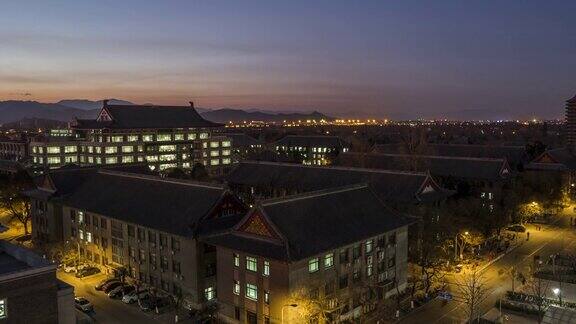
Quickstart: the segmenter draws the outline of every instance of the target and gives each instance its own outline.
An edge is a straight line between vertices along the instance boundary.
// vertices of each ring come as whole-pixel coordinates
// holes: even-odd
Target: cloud
[[[32,96],[32,93],[28,92],[11,92],[13,93],[9,93],[9,95],[16,96],[24,96],[22,97]]]

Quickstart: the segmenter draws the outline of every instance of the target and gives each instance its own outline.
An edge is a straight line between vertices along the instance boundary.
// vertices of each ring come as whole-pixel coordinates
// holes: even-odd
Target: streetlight
[[[287,304],[282,306],[281,311],[281,324],[285,323],[284,322],[284,308],[287,307],[292,307],[294,308],[298,306],[298,305],[294,303],[292,304]]]
[[[457,233],[455,237],[455,259],[458,259],[458,236],[461,235],[465,235],[465,236],[469,235],[469,232],[467,231],[466,230],[463,234]],[[459,256],[461,261],[463,258],[463,246],[465,242],[462,239]]]
[[[561,290],[558,288],[553,288],[552,290],[554,294],[558,297],[560,305],[562,304],[561,294]]]

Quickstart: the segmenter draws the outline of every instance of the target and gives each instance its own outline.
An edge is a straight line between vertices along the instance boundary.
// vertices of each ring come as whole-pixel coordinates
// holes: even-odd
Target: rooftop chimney
[[[195,108],[194,103],[195,102],[191,101],[189,103],[191,107],[191,108]]]

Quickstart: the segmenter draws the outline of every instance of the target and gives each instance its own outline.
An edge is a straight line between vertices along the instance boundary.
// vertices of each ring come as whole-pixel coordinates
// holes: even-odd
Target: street
[[[75,291],[75,295],[87,298],[94,306],[94,312],[89,316],[97,323],[137,323],[141,324],[164,323],[174,323],[174,316],[172,312],[168,312],[163,314],[158,315],[153,312],[145,312],[141,311],[136,303],[132,304],[124,304],[121,300],[109,298],[104,292],[94,290],[95,285],[106,276],[102,274],[96,275],[81,279],[77,278],[72,274],[67,274],[59,270],[57,275],[59,279],[74,286]]]
[[[576,244],[576,237],[574,228],[569,228],[570,217],[574,215],[571,208],[565,210],[559,215],[555,224],[542,225],[540,232],[535,226],[527,226],[530,235],[530,239],[485,269],[483,274],[486,279],[490,294],[480,309],[482,314],[493,308],[506,291],[512,288],[511,278],[505,274],[501,274],[501,270],[507,270],[514,266],[527,277],[529,271],[529,267],[532,263],[534,256],[539,255],[541,259],[546,260],[549,255],[571,248]],[[401,319],[399,323],[461,323],[465,321],[466,317],[463,304],[458,296],[458,291],[455,284],[463,274],[449,277],[449,287],[455,299],[445,304],[439,299],[434,300]],[[519,233],[519,239],[526,239],[526,233]],[[516,282],[515,289],[519,290],[521,283]],[[549,297],[553,297],[551,291]]]

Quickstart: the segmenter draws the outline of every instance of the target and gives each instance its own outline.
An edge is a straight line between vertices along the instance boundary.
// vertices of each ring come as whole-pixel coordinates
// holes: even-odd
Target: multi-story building
[[[61,169],[46,173],[41,186],[28,194],[32,199],[32,219],[33,239],[59,241],[72,251],[78,251],[81,260],[95,264],[108,273],[123,274],[133,283],[177,296],[184,296],[192,305],[199,306],[204,301],[212,299],[215,293],[216,257],[215,249],[197,240],[198,236],[218,231],[232,225],[240,219],[247,210],[242,203],[222,187],[209,184],[163,178],[156,176],[93,168]]]
[[[203,239],[217,247],[217,297],[221,307],[221,320],[231,323],[308,323],[315,318],[323,322],[320,312],[327,315],[329,321],[363,318],[367,320],[383,299],[406,289],[408,227],[413,218],[401,215],[388,209],[371,189],[365,185],[355,185],[260,202],[230,231]]]
[[[60,281],[56,277],[56,265],[51,263],[23,247],[12,244],[6,241],[0,241],[0,323],[54,323],[69,324],[76,323],[74,300],[74,290],[72,286]]]
[[[152,170],[161,171],[172,167],[190,168],[199,163],[213,170],[219,170],[231,164],[231,139],[221,136],[213,136],[213,130],[221,125],[203,119],[192,106],[164,106],[108,105],[106,100],[96,120],[76,119],[69,130],[62,130],[56,134],[52,133],[31,140],[31,155],[34,163],[48,169],[57,168],[70,163],[81,165],[115,165],[147,162]]]
[[[302,193],[356,184],[365,183],[369,184],[376,194],[390,206],[403,211],[412,210],[415,206],[439,204],[453,193],[437,184],[430,174],[422,172],[395,171],[350,167],[326,166],[314,166],[291,163],[284,163],[249,161],[242,161],[236,165],[225,178],[228,186],[242,199],[250,205],[256,200],[282,197]]]
[[[323,165],[330,164],[333,159],[340,153],[346,152],[350,149],[350,145],[345,142],[340,138],[335,136],[299,135],[288,135],[274,143],[275,149],[277,153],[287,156],[295,161],[300,161],[304,164]]]
[[[261,152],[265,149],[265,142],[262,141],[243,133],[226,133],[222,134],[232,140],[232,145],[234,156],[237,161],[249,158]]]
[[[573,152],[576,151],[576,95],[570,99],[566,100],[565,111],[565,117],[566,125],[565,136],[567,145],[569,150]]]
[[[0,138],[0,160],[18,161],[22,161],[28,158],[28,141],[24,135],[14,137],[6,137]]]

